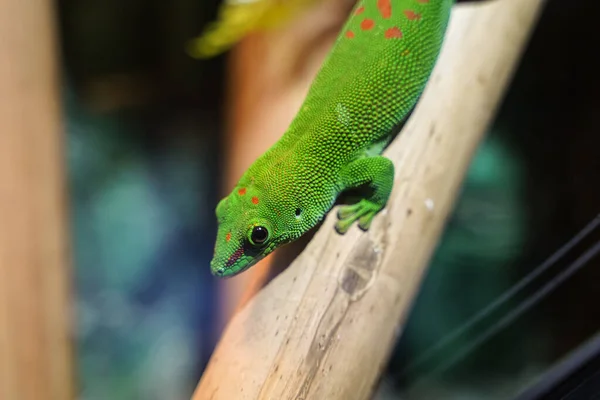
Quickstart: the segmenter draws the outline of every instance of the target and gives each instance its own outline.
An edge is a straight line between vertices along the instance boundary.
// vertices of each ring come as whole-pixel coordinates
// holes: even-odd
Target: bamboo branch
[[[74,398],[70,338],[70,305],[68,295],[70,277],[67,256],[68,241],[65,224],[65,177],[57,61],[57,53],[55,37],[53,3],[45,1],[0,0],[0,151],[0,400],[69,400]]]
[[[395,187],[388,208],[377,217],[368,233],[363,233],[355,227],[343,237],[334,233],[335,209],[306,249],[289,268],[270,283],[233,318],[215,351],[194,395],[194,400],[267,399],[367,399],[371,395],[398,336],[457,194],[473,154],[490,123],[501,100],[543,4],[543,0],[494,0],[483,3],[457,6],[453,12],[448,35],[439,62],[423,97],[403,132],[385,153],[396,165]]]

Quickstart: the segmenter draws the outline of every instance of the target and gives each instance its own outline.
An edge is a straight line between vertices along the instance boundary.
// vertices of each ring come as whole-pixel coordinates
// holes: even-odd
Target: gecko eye
[[[258,245],[262,244],[267,240],[269,235],[268,231],[265,227],[259,226],[255,226],[252,230],[250,237],[250,240],[253,245]]]

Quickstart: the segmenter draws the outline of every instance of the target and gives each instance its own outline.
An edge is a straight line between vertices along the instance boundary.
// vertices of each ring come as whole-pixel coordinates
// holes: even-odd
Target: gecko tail
[[[318,0],[288,0],[284,2],[276,0],[226,0],[220,7],[217,20],[209,25],[201,36],[190,41],[186,47],[187,52],[194,58],[210,58],[225,52],[247,35],[251,33],[276,28],[286,24],[307,8]]]
[[[188,53],[192,58],[202,59],[214,57],[228,50],[250,33],[268,30],[280,27],[288,23],[312,5],[322,0],[225,0],[219,9],[217,20],[208,25],[202,35],[191,40],[186,47]],[[489,0],[453,0],[457,3],[470,2],[484,2]]]

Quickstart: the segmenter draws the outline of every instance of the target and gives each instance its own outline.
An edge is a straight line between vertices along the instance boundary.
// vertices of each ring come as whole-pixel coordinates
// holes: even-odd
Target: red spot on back
[[[417,20],[421,18],[421,15],[411,10],[405,10],[404,13],[406,17],[410,20]]]
[[[242,188],[238,190],[238,194],[241,195],[245,195],[246,193],[246,188]]]
[[[259,202],[259,201],[258,197],[254,196],[253,196],[251,200],[253,204],[257,205]]]
[[[232,233],[228,232],[225,237],[226,242],[229,242],[231,239],[231,234]]]
[[[353,31],[349,30],[348,30],[345,35],[347,38],[351,38],[350,39],[355,37],[355,35]]]
[[[429,0],[417,0],[418,3],[425,4],[429,3]]]
[[[365,9],[362,5],[361,7],[357,8],[354,14],[357,15],[359,15],[363,13]]]
[[[369,30],[373,28],[375,24],[373,20],[371,19],[364,19],[361,23],[360,27],[361,27],[362,30]]]
[[[377,0],[377,7],[381,14],[384,19],[388,19],[392,16],[392,11],[391,0]]]
[[[402,38],[403,35],[401,30],[397,27],[393,27],[388,29],[385,31],[385,38],[389,39],[396,38]]]

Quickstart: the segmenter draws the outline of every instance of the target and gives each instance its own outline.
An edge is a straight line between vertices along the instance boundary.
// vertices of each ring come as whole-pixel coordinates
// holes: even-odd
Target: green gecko
[[[214,276],[230,277],[245,271],[276,249],[299,238],[321,221],[331,209],[342,192],[356,188],[363,194],[358,203],[340,206],[335,230],[344,235],[355,221],[362,230],[368,230],[374,218],[386,205],[393,187],[394,163],[380,154],[394,137],[395,128],[404,123],[420,97],[431,74],[441,49],[454,0],[361,0],[355,7],[313,82],[301,108],[282,137],[249,167],[230,194],[219,202],[216,209],[218,230],[211,270]]]

